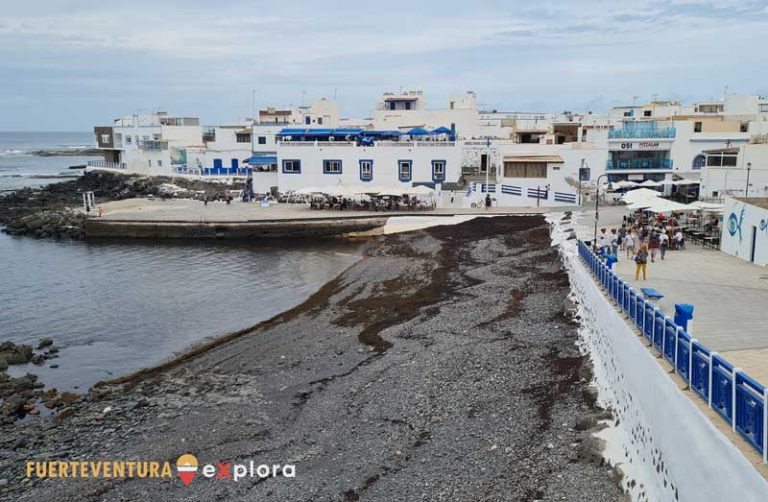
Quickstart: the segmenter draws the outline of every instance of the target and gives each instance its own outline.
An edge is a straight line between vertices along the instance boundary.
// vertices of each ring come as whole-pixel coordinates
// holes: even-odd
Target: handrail
[[[694,392],[705,401],[720,416],[731,424],[732,430],[740,435],[763,455],[763,463],[768,463],[768,389],[728,361],[723,357],[689,335],[684,328],[665,315],[605,266],[602,260],[582,241],[578,241],[579,256],[596,279],[597,284],[603,287],[609,296],[651,343],[651,347],[673,365],[673,372],[680,374]],[[662,321],[661,330],[657,330],[657,319]],[[649,322],[649,306],[653,315]]]

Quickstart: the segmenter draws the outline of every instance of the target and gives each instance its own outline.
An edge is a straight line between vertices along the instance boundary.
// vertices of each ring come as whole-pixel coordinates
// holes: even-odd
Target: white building
[[[768,198],[754,198],[738,199],[728,197],[726,201],[721,238],[721,251],[762,266],[768,266]]]

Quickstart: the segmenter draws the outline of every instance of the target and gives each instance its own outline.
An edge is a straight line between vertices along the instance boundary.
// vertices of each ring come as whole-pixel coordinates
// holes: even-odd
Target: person
[[[485,205],[486,211],[490,210],[492,202],[491,197],[489,193],[487,193],[485,199]]]
[[[655,262],[656,253],[659,246],[659,234],[654,230],[651,234],[649,238],[648,245],[649,250],[650,248],[650,254],[651,262]]]
[[[666,230],[662,230],[661,234],[659,236],[659,244],[660,254],[661,260],[664,260],[666,252],[669,246],[669,237]]]
[[[642,244],[634,258],[636,265],[636,272],[635,279],[639,280],[640,273],[642,270],[643,280],[647,280],[647,272],[648,252],[648,248],[646,244]]]
[[[605,258],[606,264],[609,270],[612,270],[614,265],[618,260],[616,254],[612,251],[614,250],[609,250]]]
[[[627,258],[630,259],[634,253],[635,247],[635,241],[636,237],[633,231],[630,231],[627,235],[624,242],[624,246],[627,254]]]
[[[614,256],[617,256],[619,247],[619,237],[617,233],[617,230],[615,228],[611,230],[610,241],[610,248]]]
[[[602,228],[599,236],[598,237],[598,246],[601,252],[601,254],[605,254],[605,252],[610,246],[610,240],[607,234],[606,228]]]
[[[621,250],[625,250],[625,241],[628,232],[625,224],[624,223],[618,231],[618,237],[619,237],[618,241]]]
[[[206,194],[204,197],[203,203],[204,201],[204,206],[206,206],[207,208],[208,202],[208,198]]]
[[[684,249],[684,239],[683,234],[680,228],[679,227],[674,235],[674,240],[676,249],[680,249],[678,250]]]

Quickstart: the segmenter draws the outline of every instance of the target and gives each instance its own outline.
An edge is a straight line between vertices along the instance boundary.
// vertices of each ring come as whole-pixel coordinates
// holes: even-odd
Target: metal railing
[[[598,283],[660,355],[672,365],[674,372],[678,373],[694,392],[731,425],[732,431],[738,433],[763,456],[763,462],[768,464],[768,393],[765,387],[691,336],[671,318],[662,312],[610,269],[584,242],[579,241],[579,255]]]
[[[114,169],[127,169],[127,163],[117,163],[108,161],[98,160],[91,160],[87,162],[87,167],[107,168]]]
[[[672,127],[666,127],[664,128],[628,128],[616,129],[608,131],[608,139],[634,139],[675,138],[676,134],[676,128]]]
[[[142,150],[168,150],[168,142],[159,140],[140,140],[138,143],[138,148]]]
[[[618,160],[614,161],[609,159],[606,164],[606,169],[672,169],[673,165],[673,159],[638,159]]]

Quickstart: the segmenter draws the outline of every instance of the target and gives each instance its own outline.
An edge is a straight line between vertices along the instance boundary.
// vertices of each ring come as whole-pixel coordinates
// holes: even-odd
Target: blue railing
[[[763,461],[768,463],[768,394],[765,387],[734,366],[722,357],[688,335],[684,328],[678,325],[617,275],[584,243],[579,241],[579,255],[606,293],[623,311],[657,351],[705,402],[724,419],[730,423],[733,431],[737,432],[759,452],[763,455]]]
[[[614,161],[609,159],[606,165],[607,169],[672,169],[673,165],[673,159],[638,159],[618,160]]]
[[[608,135],[608,139],[642,139],[665,138],[675,138],[676,134],[676,128],[672,127],[656,128],[638,128],[631,127],[619,129],[609,130]]]

